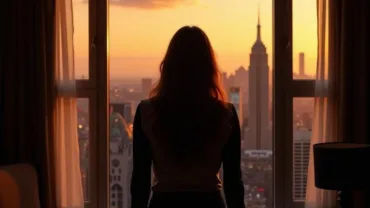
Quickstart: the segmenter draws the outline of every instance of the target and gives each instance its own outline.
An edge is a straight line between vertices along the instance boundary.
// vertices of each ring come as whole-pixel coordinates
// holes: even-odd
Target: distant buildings
[[[77,129],[79,146],[80,158],[80,167],[82,183],[82,187],[84,195],[84,200],[88,200],[89,192],[90,191],[89,184],[90,175],[89,160],[89,116],[88,103],[86,103],[86,100],[79,99],[77,103],[78,108],[77,111]]]
[[[242,66],[241,66],[236,69],[234,74],[230,76],[230,80],[229,85],[232,86],[236,87],[236,86],[240,87],[241,91],[241,97],[242,97],[241,101],[243,104],[247,104],[248,102],[249,90],[248,92],[249,86],[249,71],[247,70]],[[245,118],[247,115],[248,114],[244,114]]]
[[[245,190],[245,200],[246,208],[257,208],[264,207],[273,208],[273,174],[272,165],[273,163],[272,150],[246,150],[242,152],[242,158],[243,178]]]
[[[243,113],[242,96],[242,92],[240,87],[230,87],[229,90],[229,101],[235,106],[238,116],[240,124],[242,125],[243,119],[244,118]]]
[[[311,130],[305,129],[298,129],[300,130],[295,129],[293,136],[293,201],[298,202],[304,202],[306,197],[307,177],[309,159],[309,155],[311,136]]]
[[[125,121],[126,122],[130,124],[133,123],[133,115],[132,104],[130,103],[119,103],[111,102],[110,105],[112,109],[112,111],[119,113],[124,119]]]
[[[143,78],[141,81],[141,85],[142,93],[144,97],[145,98],[149,97],[149,94],[153,86],[152,79],[150,78]]]
[[[225,71],[224,73],[223,71],[222,76],[221,78],[224,90],[225,90],[229,89],[230,85],[228,78],[228,75]],[[226,94],[229,94],[227,93],[229,92],[225,91]]]
[[[298,55],[298,73],[293,73],[293,79],[315,79],[315,76],[310,75],[306,74],[305,67],[305,54],[302,52],[301,51]]]
[[[304,55],[305,57],[304,53],[300,52],[302,53],[299,53],[299,76],[300,76],[304,77],[305,75],[305,62]]]
[[[131,206],[130,187],[130,182],[132,171],[132,131],[130,127],[131,123],[127,122],[126,118],[130,121],[132,118],[131,105],[128,103],[115,103],[111,104],[110,125],[110,208],[128,208]]]

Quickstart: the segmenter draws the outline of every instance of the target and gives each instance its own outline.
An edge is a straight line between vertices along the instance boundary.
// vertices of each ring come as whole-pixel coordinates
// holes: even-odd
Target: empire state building
[[[248,136],[244,144],[244,149],[271,150],[272,148],[272,140],[269,136],[269,75],[268,56],[266,52],[266,48],[264,44],[261,39],[261,32],[260,17],[258,13],[257,35],[257,39],[252,47],[250,56],[249,77],[249,97],[248,101],[249,109],[249,115],[248,122],[249,130]]]

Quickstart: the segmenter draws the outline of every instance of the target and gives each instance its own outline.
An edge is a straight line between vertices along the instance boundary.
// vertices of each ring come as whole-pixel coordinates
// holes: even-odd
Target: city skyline
[[[179,0],[170,5],[162,5],[162,7],[150,6],[150,0],[144,0],[142,5],[128,4],[133,1],[118,1],[110,5],[110,41],[110,66],[111,78],[139,78],[144,74],[150,77],[157,77],[159,72],[159,65],[172,35],[183,25],[198,25],[207,33],[215,50],[220,68],[223,71],[230,73],[240,66],[249,66],[249,50],[255,39],[255,24],[257,20],[258,5],[260,5],[261,19],[261,25],[264,32],[262,36],[266,45],[268,54],[272,54],[272,2],[265,0],[256,0],[250,1],[238,0],[226,1],[218,0],[189,1],[185,4],[181,4]],[[293,70],[298,73],[299,52],[304,52],[306,60],[306,74],[311,75],[315,74],[316,66],[316,2],[311,0],[293,0]],[[75,33],[74,37],[75,47],[75,67],[77,79],[87,74],[88,64],[87,60],[88,50],[88,8],[86,3],[74,0],[74,17]],[[272,59],[269,59],[269,66],[272,66]]]

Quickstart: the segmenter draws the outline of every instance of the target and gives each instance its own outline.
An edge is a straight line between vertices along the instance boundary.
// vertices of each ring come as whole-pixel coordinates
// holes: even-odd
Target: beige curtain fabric
[[[56,0],[56,47],[55,59],[57,90],[58,94],[55,107],[55,148],[56,170],[56,186],[57,204],[58,208],[84,208],[84,202],[80,166],[77,126],[77,113],[75,91],[74,68],[73,32],[73,19],[72,0]]]
[[[305,208],[332,208],[336,207],[336,192],[334,191],[322,190],[315,187],[314,174],[313,152],[312,145],[317,143],[334,142],[339,140],[336,134],[337,130],[336,119],[335,119],[337,115],[334,110],[335,97],[333,96],[332,91],[335,86],[335,77],[331,76],[334,69],[332,64],[328,62],[339,61],[330,59],[329,53],[332,51],[329,42],[329,0],[317,0],[318,49],[315,94],[315,104],[314,115],[313,130],[311,140],[310,159],[309,161],[307,181],[306,199]]]

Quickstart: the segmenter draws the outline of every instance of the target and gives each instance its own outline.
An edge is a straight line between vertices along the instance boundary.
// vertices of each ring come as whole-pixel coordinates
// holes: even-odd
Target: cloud
[[[192,5],[197,3],[199,1],[195,0],[109,0],[111,5],[126,7],[136,8],[143,9],[154,9],[169,8],[173,8],[182,5]]]

